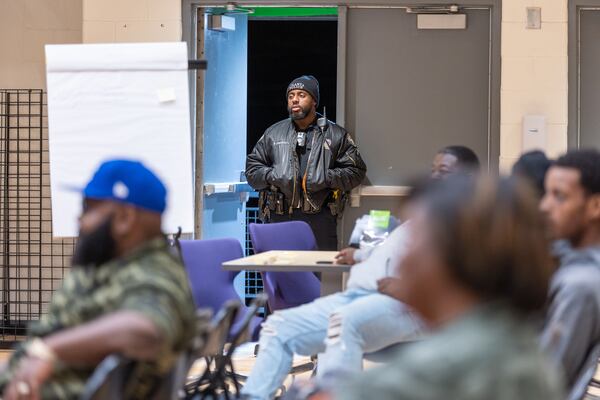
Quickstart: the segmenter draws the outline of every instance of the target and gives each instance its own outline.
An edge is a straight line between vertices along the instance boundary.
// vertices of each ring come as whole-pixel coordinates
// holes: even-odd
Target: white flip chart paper
[[[123,158],[139,160],[149,167],[163,180],[168,189],[167,208],[163,220],[164,232],[175,232],[179,226],[186,232],[193,232],[193,181],[188,79],[188,61],[186,44],[182,42],[165,43],[46,45],[50,169],[52,205],[52,224],[54,236],[65,237],[78,236],[77,219],[81,211],[81,195],[68,188],[79,187],[83,188],[101,162],[108,159]]]

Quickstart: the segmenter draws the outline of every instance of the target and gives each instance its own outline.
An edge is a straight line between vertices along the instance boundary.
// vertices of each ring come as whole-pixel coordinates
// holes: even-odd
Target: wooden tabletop
[[[222,264],[223,269],[237,271],[244,270],[267,271],[299,271],[322,272],[336,272],[340,273],[349,271],[351,267],[350,265],[335,264],[335,255],[339,252],[333,251],[287,251],[277,250],[262,253],[226,262]]]

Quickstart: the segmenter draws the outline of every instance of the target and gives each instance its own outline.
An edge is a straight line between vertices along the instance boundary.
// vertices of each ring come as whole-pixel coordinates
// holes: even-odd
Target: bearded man
[[[0,389],[5,400],[22,399],[79,399],[89,378],[98,364],[108,355],[119,354],[135,361],[135,366],[128,380],[128,399],[147,399],[172,368],[179,354],[189,348],[195,332],[195,309],[184,268],[178,256],[172,253],[161,230],[161,218],[166,206],[167,190],[158,177],[140,162],[129,160],[112,160],[103,163],[83,190],[83,211],[79,220],[80,233],[72,262],[73,266],[59,290],[54,293],[47,313],[29,327],[27,339],[15,351],[0,376]]]
[[[354,142],[350,135],[344,128],[320,116],[316,112],[320,97],[318,82],[315,77],[304,75],[294,80],[289,84],[286,92],[289,117],[268,128],[247,157],[246,168],[247,181],[255,190],[260,191],[259,204],[261,219],[265,222],[283,222],[293,220],[306,221],[313,229],[319,250],[337,251],[337,220],[342,214],[347,193],[362,182],[366,173],[366,167]]]

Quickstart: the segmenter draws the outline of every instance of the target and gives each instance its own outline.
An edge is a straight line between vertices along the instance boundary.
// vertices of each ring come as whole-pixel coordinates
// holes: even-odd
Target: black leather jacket
[[[346,193],[360,184],[366,173],[366,167],[354,142],[345,129],[329,121],[323,131],[315,126],[313,132],[313,140],[304,178],[299,176],[299,162],[296,150],[297,140],[296,128],[289,117],[273,125],[267,129],[247,158],[246,167],[247,182],[256,190],[267,190],[273,185],[285,195],[287,211],[291,213],[293,207],[299,204],[303,192],[302,187],[305,183],[306,191],[303,201],[305,211],[313,213],[318,212],[331,192],[337,189]]]

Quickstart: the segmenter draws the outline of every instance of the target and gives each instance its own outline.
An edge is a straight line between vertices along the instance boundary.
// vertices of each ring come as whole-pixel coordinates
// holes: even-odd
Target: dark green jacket
[[[564,400],[560,375],[552,368],[552,364],[539,350],[533,328],[525,321],[517,318],[508,310],[498,305],[481,307],[449,325],[430,337],[401,350],[394,361],[382,368],[375,368],[366,372],[363,376],[340,388],[335,399],[352,400],[376,399],[381,400],[434,400],[445,399],[468,400]]]

